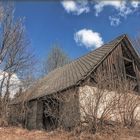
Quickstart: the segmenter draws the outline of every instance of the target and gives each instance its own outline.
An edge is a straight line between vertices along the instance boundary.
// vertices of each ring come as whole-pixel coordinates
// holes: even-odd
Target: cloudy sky
[[[126,33],[133,39],[140,31],[140,1],[132,1],[128,0],[118,1],[120,0],[112,1],[107,1],[90,2],[86,0],[72,1],[57,1],[51,0],[47,2],[43,1],[39,2],[32,1],[28,2],[24,1],[20,2],[16,1],[15,4],[15,17],[25,17],[25,24],[27,32],[28,37],[31,41],[32,48],[35,50],[37,56],[41,59],[46,55],[50,48],[50,45],[54,42],[58,42],[62,45],[64,50],[69,54],[72,59],[76,58],[94,49],[99,47],[103,44],[120,35]]]

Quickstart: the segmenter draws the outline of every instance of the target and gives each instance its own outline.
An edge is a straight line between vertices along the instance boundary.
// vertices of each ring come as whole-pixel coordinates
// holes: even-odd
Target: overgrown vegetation
[[[1,69],[0,76],[0,102],[0,113],[1,123],[4,122],[8,122],[8,109],[9,103],[11,99],[13,96],[10,90],[10,87],[15,87],[16,85],[18,89],[19,87],[19,92],[22,92],[22,89],[24,86],[22,82],[20,84],[11,82],[13,75],[17,75],[20,79],[21,81],[24,80],[24,76],[27,71],[31,65],[33,65],[34,60],[33,59],[33,54],[30,50],[30,46],[25,34],[25,29],[23,21],[24,20],[20,18],[16,20],[15,21],[14,14],[14,8],[12,4],[4,5],[0,4],[1,14],[0,22],[1,23],[0,30],[1,30],[0,35],[0,71]]]
[[[64,93],[60,93],[48,96],[44,99],[45,107],[45,112],[46,126],[47,130],[52,130],[55,128],[68,128],[68,123],[72,124],[69,126],[70,130],[75,129],[78,134],[84,131],[87,131],[91,133],[96,133],[104,131],[116,131],[119,129],[128,128],[132,128],[136,127],[139,123],[140,111],[140,98],[133,90],[133,81],[118,79],[114,79],[118,81],[117,85],[112,85],[112,80],[109,74],[104,74],[100,71],[99,73],[96,73],[96,80],[97,84],[93,87],[89,86],[84,86],[80,88],[73,90],[69,90],[63,94]]]

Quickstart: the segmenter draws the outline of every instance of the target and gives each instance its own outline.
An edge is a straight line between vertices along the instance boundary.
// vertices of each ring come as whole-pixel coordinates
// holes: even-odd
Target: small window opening
[[[133,62],[132,62],[125,60],[124,61],[125,66],[126,76],[128,76],[132,78],[136,78],[136,76],[133,65]]]
[[[129,81],[133,81],[135,83],[134,86],[133,90],[136,92],[138,92],[138,87],[136,75],[134,68],[133,61],[131,60],[124,59],[124,63],[125,67],[126,77]]]

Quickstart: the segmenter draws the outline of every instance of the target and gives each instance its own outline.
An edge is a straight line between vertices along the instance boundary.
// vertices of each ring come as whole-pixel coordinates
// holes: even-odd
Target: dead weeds
[[[103,134],[97,133],[94,135],[86,132],[82,132],[81,134],[75,136],[74,133],[70,132],[67,132],[59,130],[55,131],[47,132],[43,130],[42,131],[36,130],[29,131],[29,130],[17,127],[0,127],[0,140],[140,140],[140,131],[138,130],[131,130],[133,131],[127,130],[123,130],[122,133],[118,134],[114,133],[115,134]]]

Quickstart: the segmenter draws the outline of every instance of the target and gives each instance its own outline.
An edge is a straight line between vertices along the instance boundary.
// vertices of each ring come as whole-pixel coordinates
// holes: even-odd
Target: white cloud
[[[119,17],[115,17],[109,16],[110,24],[112,26],[118,26],[121,22]]]
[[[118,15],[119,15],[126,18],[129,14],[133,13],[133,10],[128,6],[127,6],[126,2],[123,2],[123,4],[119,6],[121,7],[117,10],[119,11]]]
[[[102,12],[104,8],[104,7],[109,6],[111,6],[115,8],[116,9],[118,9],[122,6],[120,5],[124,5],[124,2],[123,2],[116,0],[114,1],[104,1],[98,2],[98,3],[94,5],[95,11],[96,12],[95,15],[98,16],[100,12]]]
[[[10,93],[10,97],[13,98],[15,94],[19,91],[19,88],[21,84],[21,82],[16,74],[13,74],[10,80],[10,85],[9,89]],[[0,85],[3,79],[4,74],[6,78],[5,77],[4,84],[2,90],[2,92],[3,96],[6,90],[6,86],[8,78],[8,73],[0,70]]]
[[[66,11],[68,12],[66,13],[72,13],[76,15],[80,15],[80,14],[89,12],[90,10],[88,6],[88,2],[86,0],[82,0],[76,1],[71,0],[67,1],[65,0],[61,2],[61,3]]]
[[[127,5],[126,1],[122,1],[116,0],[114,1],[105,1],[97,2],[99,3],[95,4],[94,9],[95,7],[95,13],[96,11],[95,15],[98,16],[100,12],[102,12],[104,8],[105,7],[110,6],[116,9],[119,15],[125,17],[129,14],[132,13],[132,9]]]
[[[109,1],[102,1],[98,2],[94,5],[95,13],[96,16],[100,16],[98,15],[103,11],[105,7],[110,6],[116,10],[116,14],[115,15],[111,15],[110,14],[109,19],[111,23],[109,23],[113,26],[116,26],[120,24],[121,23],[120,20],[123,16],[123,18],[127,18],[127,16],[135,12],[139,6],[140,5],[140,1],[131,1],[129,2],[125,0],[123,1],[119,0],[121,1],[117,0],[111,1],[107,0]]]
[[[104,8],[107,7],[107,8],[111,6],[114,11],[111,13],[110,13],[109,17],[108,17],[110,21],[110,25],[113,26],[118,26],[121,22],[122,18],[126,19],[128,16],[134,13],[138,12],[138,11],[140,7],[140,0],[139,1],[129,0],[98,0],[99,1],[95,0],[94,2],[91,2],[87,0],[65,0],[61,2],[61,3],[66,11],[68,12],[66,13],[72,13],[76,15],[79,15],[83,13],[87,13],[91,10],[90,7],[92,5],[93,5],[95,12],[95,16],[99,16],[102,11],[103,13]]]
[[[136,8],[137,9],[139,7],[140,3],[140,1],[132,1],[131,3],[132,7]]]
[[[99,46],[103,45],[103,41],[102,38],[98,32],[94,32],[93,30],[87,29],[82,29],[80,30],[74,34],[74,39],[76,42],[78,44],[82,46],[86,46],[84,47],[92,49],[96,48],[101,47]]]

